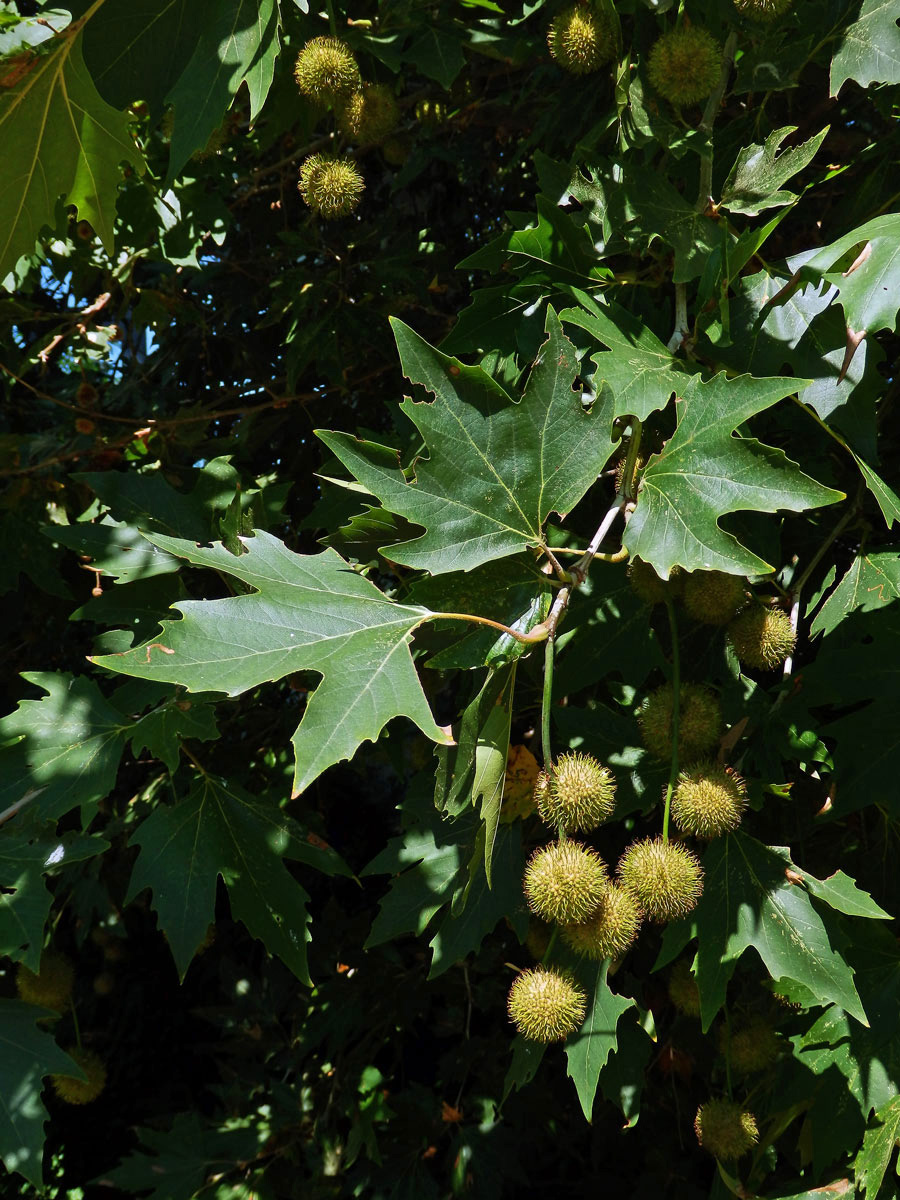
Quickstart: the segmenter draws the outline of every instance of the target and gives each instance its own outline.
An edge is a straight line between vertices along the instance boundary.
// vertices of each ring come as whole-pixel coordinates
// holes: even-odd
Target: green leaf
[[[195,151],[203,149],[243,84],[247,86],[251,123],[261,110],[271,86],[279,47],[279,12],[276,0],[216,0],[214,10],[205,16],[189,62],[166,98],[175,108],[175,120],[172,133],[168,178],[170,183]]]
[[[692,927],[698,939],[696,974],[701,997],[702,1028],[706,1031],[725,1001],[727,984],[741,955],[749,948],[755,948],[773,979],[787,977],[807,986],[822,1004],[835,1002],[864,1025],[868,1019],[854,984],[852,970],[843,955],[847,940],[835,919],[812,904],[810,897],[814,884],[809,874],[793,865],[785,848],[769,847],[744,834],[738,833],[714,840],[704,857],[704,894],[691,919],[668,926],[664,941],[665,961],[670,961],[690,937]],[[845,882],[832,885],[843,912],[848,905]],[[832,900],[827,882],[819,884],[819,897],[828,904]],[[791,881],[786,872],[805,879],[805,885]]]
[[[716,223],[685,200],[673,185],[660,173],[644,167],[637,167],[626,173],[623,183],[630,201],[638,215],[637,229],[646,244],[659,235],[673,250],[675,263],[672,278],[675,283],[689,282],[701,275],[708,258],[718,245],[720,236]]]
[[[831,634],[851,611],[878,611],[900,599],[900,547],[893,546],[858,555],[853,562],[838,585],[818,612],[810,627],[810,634]]]
[[[572,217],[543,195],[536,197],[537,214],[524,217],[514,213],[510,215],[526,222],[523,228],[508,230],[457,264],[464,269],[478,268],[499,271],[507,263],[512,270],[526,275],[530,282],[539,281],[561,285],[584,285],[609,272],[598,265],[598,256],[587,227],[575,223]]]
[[[787,126],[770,133],[763,145],[754,144],[742,148],[723,188],[720,206],[728,211],[755,216],[767,209],[792,203],[798,198],[794,193],[781,189],[785,182],[809,165],[829,131],[829,127],[800,145],[777,153],[785,138],[796,131],[797,126]]]
[[[95,681],[63,673],[25,672],[22,678],[47,692],[41,700],[22,700],[16,711],[0,720],[0,737],[7,747],[0,754],[3,775],[0,784],[0,810],[21,801],[36,818],[58,818],[79,806],[86,818],[95,804],[109,794],[115,784],[118,765],[132,724],[103,697]]]
[[[404,61],[411,62],[423,75],[435,80],[446,89],[450,88],[465,63],[465,58],[461,46],[461,34],[454,25],[433,25],[428,23],[420,36],[413,41],[403,54]]]
[[[866,483],[869,490],[875,498],[881,510],[888,528],[892,530],[894,523],[900,521],[900,496],[864,461],[851,448],[851,452],[864,477]]]
[[[51,1034],[36,1025],[42,1017],[53,1015],[47,1010],[13,1000],[0,999],[0,1155],[8,1171],[21,1174],[39,1189],[43,1188],[42,1167],[44,1127],[48,1114],[41,1100],[42,1079],[49,1074],[64,1074],[85,1078],[71,1058],[58,1047]]]
[[[140,678],[181,684],[191,692],[216,691],[236,696],[260,684],[306,668],[322,673],[323,680],[310,699],[293,740],[296,758],[294,794],[299,794],[327,767],[352,756],[361,741],[375,740],[388,720],[404,714],[436,742],[447,744],[447,735],[435,724],[414,668],[409,647],[410,635],[430,614],[425,608],[394,604],[329,548],[311,557],[292,553],[275,537],[259,531],[253,539],[241,539],[247,552],[236,558],[219,543],[206,547],[160,535],[145,535],[156,545],[196,565],[210,567],[253,588],[253,593],[218,600],[178,602],[183,620],[164,623],[160,639],[124,653],[99,656],[93,661],[114,671]]]
[[[900,36],[896,6],[892,0],[863,0],[857,20],[846,29],[841,43],[832,60],[830,75],[830,95],[837,96],[847,79],[853,79],[863,88],[873,82],[897,84],[900,80]]]
[[[590,297],[581,292],[579,299],[584,307],[566,309],[560,313],[560,321],[583,328],[607,348],[607,352],[592,355],[595,371],[592,382],[598,394],[603,384],[607,384],[615,396],[612,417],[633,416],[645,422],[652,412],[665,408],[674,393],[685,385],[689,378],[683,366],[644,323],[617,305],[611,303],[602,308]]]
[[[610,1055],[617,1047],[616,1029],[620,1016],[635,1004],[633,1000],[613,993],[607,983],[609,961],[605,960],[599,964],[578,963],[574,973],[588,991],[588,1007],[586,1017],[580,1029],[566,1040],[567,1073],[573,1080],[585,1118],[590,1122],[600,1075]]]
[[[521,1090],[533,1079],[542,1061],[547,1048],[547,1044],[530,1041],[518,1034],[512,1042],[511,1060],[504,1081],[501,1103],[504,1103],[514,1089]]]
[[[828,904],[832,909],[850,916],[872,919],[892,919],[891,914],[886,912],[865,892],[858,888],[854,880],[839,870],[824,880],[819,880],[810,875],[804,875],[804,885],[812,896]]]
[[[900,1141],[900,1096],[894,1096],[874,1114],[878,1124],[867,1130],[860,1150],[855,1161],[856,1184],[869,1200],[875,1200],[896,1148]],[[900,1170],[895,1165],[896,1173],[900,1176]]]
[[[773,298],[772,304],[786,302],[797,284],[820,283],[823,279],[837,288],[839,302],[843,307],[847,325],[858,334],[894,328],[900,303],[900,214],[893,213],[877,217],[813,253],[794,274],[787,290]]]
[[[492,881],[492,856],[498,828],[509,747],[515,677],[515,665],[500,672],[505,678],[505,686],[479,732],[475,749],[475,758],[471,797],[473,804],[480,803],[479,813],[483,826],[484,850],[484,872],[489,889]]]
[[[110,255],[113,250],[113,228],[120,175],[119,164],[124,160],[141,173],[145,163],[130,134],[126,116],[107,105],[99,95],[82,59],[82,33],[61,35],[49,52],[39,57],[12,87],[0,89],[0,137],[7,163],[20,165],[6,170],[0,188],[0,282],[12,269],[20,256],[33,250],[43,225],[54,225],[57,199],[77,208],[79,219],[90,222]]]
[[[460,912],[454,912],[452,906],[443,917],[430,943],[434,955],[428,978],[435,978],[470,954],[479,950],[484,939],[502,920],[509,919],[518,937],[523,940],[527,933],[528,914],[522,895],[522,877],[524,869],[524,857],[521,844],[521,822],[514,822],[501,828],[497,836],[493,859],[493,881],[489,884],[478,860],[466,890],[465,904]]]
[[[211,705],[182,698],[172,697],[167,703],[150,711],[136,720],[131,733],[132,748],[137,757],[145,747],[155,757],[163,761],[170,772],[174,773],[179,765],[181,741],[188,738],[204,741],[216,740],[218,733],[214,709]]]
[[[405,375],[435,395],[432,403],[404,401],[401,407],[419,429],[432,457],[415,463],[415,478],[408,482],[393,450],[340,433],[316,431],[323,441],[386,508],[426,528],[422,537],[390,547],[389,556],[395,562],[429,570],[432,574],[471,569],[483,563],[543,543],[543,524],[551,512],[566,513],[581,499],[610,455],[609,421],[597,411],[600,405],[587,412],[573,384],[578,372],[573,345],[562,334],[557,316],[548,308],[548,336],[533,367],[521,401],[516,403],[480,369],[443,355],[400,322],[393,322]]]
[[[640,1101],[645,1082],[646,1069],[656,1046],[656,1036],[653,1030],[652,1014],[646,1013],[643,1022],[636,1008],[633,1020],[620,1021],[617,1027],[617,1047],[610,1057],[600,1076],[600,1086],[604,1096],[619,1108],[626,1119],[626,1129],[636,1125],[640,1114]]]
[[[73,832],[57,835],[53,824],[38,827],[29,819],[27,807],[22,816],[0,827],[0,953],[21,961],[36,974],[39,969],[44,929],[50,913],[52,894],[47,888],[44,877],[72,863],[82,861],[104,852],[110,845],[104,838]]]
[[[698,376],[691,377],[683,391],[676,431],[660,454],[653,457],[643,474],[637,506],[625,531],[624,542],[630,553],[648,561],[665,578],[676,564],[688,570],[718,570],[736,574],[769,573],[775,568],[753,553],[733,535],[719,528],[718,518],[732,512],[749,510],[757,512],[796,511],[836,502],[845,496],[808,478],[783,452],[753,439],[733,436],[737,426],[805,385],[805,381],[793,379],[757,379],[746,375],[730,380],[720,372],[705,384]]]
[[[308,933],[307,893],[282,864],[283,857],[312,865],[329,874],[351,874],[337,854],[306,839],[302,830],[273,803],[253,798],[238,785],[205,774],[195,785],[190,795],[173,806],[159,805],[132,835],[131,843],[140,847],[129,887],[128,903],[145,888],[152,889],[152,901],[182,980],[210,924],[214,922],[217,881],[220,875],[227,886],[233,915],[302,981],[310,984],[306,959]]]

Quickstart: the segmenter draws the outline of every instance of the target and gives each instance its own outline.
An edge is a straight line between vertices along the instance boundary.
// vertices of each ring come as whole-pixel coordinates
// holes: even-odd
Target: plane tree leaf
[[[0,738],[6,747],[0,754],[0,810],[19,802],[31,815],[57,819],[77,806],[87,813],[113,789],[122,752],[131,731],[131,721],[104,698],[95,680],[63,673],[35,672],[22,674],[24,679],[48,693],[39,700],[23,700],[15,711],[0,721]]]
[[[896,1148],[900,1142],[900,1096],[895,1095],[876,1112],[876,1124],[866,1132],[861,1149],[856,1158],[855,1167],[857,1185],[869,1200],[873,1200],[878,1194]]]
[[[727,984],[741,955],[750,947],[756,950],[773,979],[787,977],[808,987],[820,1004],[835,1003],[864,1025],[869,1023],[853,979],[853,971],[843,955],[848,940],[835,916],[812,903],[811,894],[823,903],[844,912],[851,906],[862,915],[873,917],[885,915],[874,904],[870,912],[864,902],[847,890],[848,878],[814,881],[791,861],[787,849],[766,846],[746,834],[738,833],[714,840],[704,858],[704,893],[692,919],[676,922],[667,928],[661,962],[672,960],[695,932],[698,944],[696,973],[701,999],[701,1019],[706,1031],[725,1002]]]
[[[632,998],[612,993],[607,981],[609,959],[599,964],[588,964],[582,961],[573,965],[574,973],[589,994],[585,1020],[579,1029],[566,1040],[567,1073],[573,1080],[585,1118],[590,1122],[600,1074],[617,1046],[616,1029],[620,1016],[635,1004]]]
[[[785,138],[796,131],[797,126],[786,126],[770,133],[763,145],[755,144],[742,148],[723,188],[720,205],[729,211],[750,215],[757,215],[769,208],[782,206],[793,202],[797,197],[793,192],[782,190],[782,185],[807,166],[812,160],[828,132],[828,127],[801,145],[778,152]]]
[[[113,251],[113,232],[121,162],[126,161],[138,172],[144,171],[144,160],[128,130],[127,116],[108,105],[100,96],[82,58],[82,33],[61,35],[50,50],[35,59],[12,87],[0,89],[0,135],[6,166],[0,176],[0,281],[7,275],[21,255],[32,251],[43,225],[53,224],[57,200],[76,207],[80,219],[90,222],[108,252]]]
[[[47,1010],[15,1000],[1,999],[0,1004],[0,1156],[8,1171],[21,1173],[39,1189],[43,1189],[42,1162],[45,1124],[48,1115],[41,1098],[43,1078],[50,1074],[66,1074],[83,1079],[83,1074],[71,1058],[58,1047],[52,1035],[37,1025],[41,1018],[54,1015]]]
[[[859,554],[817,614],[811,626],[811,634],[834,632],[849,613],[858,609],[862,611],[878,611],[900,599],[900,547],[893,546]]]
[[[846,80],[851,79],[864,87],[873,82],[897,84],[900,80],[900,29],[897,24],[898,16],[896,5],[892,0],[863,0],[857,19],[845,30],[842,41],[831,62],[830,91],[832,96],[837,96]]]
[[[309,937],[306,904],[310,897],[282,863],[283,857],[310,864],[329,874],[351,874],[337,853],[305,837],[301,828],[273,803],[249,795],[240,786],[206,774],[199,779],[189,795],[174,805],[158,805],[130,839],[140,850],[130,882],[129,901],[145,888],[152,890],[152,902],[182,978],[214,918],[217,881],[220,876],[227,886],[233,916],[305,982],[310,983],[305,952]]]
[[[376,739],[386,723],[395,716],[406,715],[434,741],[446,744],[449,738],[434,722],[412,661],[409,643],[413,630],[431,615],[427,608],[393,603],[330,548],[311,556],[294,554],[275,537],[258,530],[254,538],[241,538],[245,553],[235,557],[220,542],[208,547],[158,534],[144,535],[156,545],[197,566],[207,566],[252,588],[252,593],[215,600],[178,602],[183,620],[165,623],[157,640],[122,653],[97,656],[94,661],[114,671],[140,678],[181,684],[191,692],[224,692],[230,697],[303,668],[318,671],[324,679],[312,695],[293,739],[296,761],[293,790],[297,795],[330,765],[352,756],[360,742]]]
[[[748,510],[757,512],[798,511],[843,500],[843,493],[827,488],[804,474],[783,452],[753,439],[733,435],[738,425],[802,388],[805,382],[787,378],[759,379],[746,375],[730,380],[721,371],[706,383],[694,375],[683,389],[676,430],[661,453],[652,458],[643,474],[637,505],[623,537],[629,552],[649,562],[666,578],[673,566],[745,574],[767,573],[775,569],[730,534],[720,528],[718,519],[728,513]]]
[[[608,421],[603,420],[596,406],[586,409],[574,384],[578,371],[573,345],[562,333],[557,315],[548,308],[547,337],[532,368],[521,400],[517,403],[479,367],[471,367],[441,353],[400,322],[392,322],[405,376],[434,395],[433,402],[403,401],[401,408],[419,429],[431,455],[415,462],[413,479],[407,478],[394,450],[341,433],[320,430],[317,435],[384,507],[427,529],[424,534],[383,551],[392,561],[438,574],[470,569],[491,560],[542,544],[544,523],[551,512],[566,513],[581,499],[612,452]]]

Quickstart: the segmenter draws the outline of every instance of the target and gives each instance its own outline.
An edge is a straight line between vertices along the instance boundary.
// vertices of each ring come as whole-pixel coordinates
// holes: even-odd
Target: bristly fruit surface
[[[340,39],[328,36],[321,36],[308,41],[299,52],[294,69],[294,77],[300,91],[309,99],[321,105],[333,104],[339,102],[361,86],[361,77],[357,62],[349,46]]]
[[[685,609],[695,620],[712,625],[726,625],[745,602],[745,580],[741,577],[717,571],[695,571],[685,577],[683,597]]]
[[[545,785],[540,779],[536,792],[539,813],[544,822],[554,827],[562,826],[567,831],[590,831],[609,819],[614,812],[616,784],[614,776],[592,756],[575,752],[562,755],[554,764]]]
[[[563,940],[579,954],[596,961],[619,958],[627,951],[636,939],[642,920],[642,914],[632,895],[613,883],[607,891],[597,912],[584,923],[564,927],[562,931]]]
[[[725,1099],[713,1099],[700,1106],[696,1115],[694,1126],[698,1141],[702,1147],[717,1158],[725,1162],[733,1162],[740,1158],[758,1142],[758,1128],[755,1116],[735,1102]]]
[[[732,1029],[729,1038],[727,1028],[723,1025],[719,1030],[719,1046],[722,1053],[728,1054],[732,1071],[740,1076],[757,1073],[770,1067],[779,1057],[784,1047],[784,1043],[775,1029],[766,1021],[756,1016],[745,1026]]]
[[[610,884],[603,861],[594,851],[569,840],[546,846],[535,851],[527,865],[523,885],[526,898],[532,910],[545,919],[563,924],[576,924],[582,922],[598,909]]]
[[[723,725],[721,709],[715,695],[705,687],[689,683],[682,683],[679,694],[680,700],[678,749],[679,763],[688,764],[711,753],[719,740]],[[647,697],[638,715],[642,736],[647,749],[656,757],[663,760],[670,760],[672,750],[673,689],[671,684],[664,684]]]
[[[553,20],[548,30],[547,39],[550,52],[555,61],[566,70],[576,75],[589,74],[614,57],[615,43],[611,22],[605,12],[601,12],[592,3],[578,3],[564,10]]]
[[[783,663],[795,648],[796,638],[789,616],[780,609],[774,609],[757,604],[749,607],[735,617],[728,627],[728,637],[741,663],[747,666],[762,670],[773,670]]]
[[[336,219],[350,214],[357,206],[365,186],[362,174],[349,158],[337,158],[323,154],[317,154],[308,157],[301,165],[298,187],[303,199],[313,212],[327,220]]]
[[[650,52],[648,71],[651,84],[657,92],[678,107],[697,103],[709,96],[719,80],[722,68],[722,49],[717,40],[705,29],[695,26],[690,26],[670,31],[657,40]]]
[[[680,773],[672,798],[671,815],[680,831],[700,838],[711,839],[732,831],[740,825],[746,804],[746,786],[741,776],[708,760]]]
[[[393,131],[399,121],[399,108],[391,88],[384,84],[364,84],[362,88],[355,91],[346,99],[339,109],[338,120],[339,127],[345,135],[362,144],[377,144]]]
[[[87,1077],[85,1081],[70,1076],[59,1074],[51,1076],[51,1082],[54,1090],[61,1100],[71,1105],[81,1105],[90,1103],[102,1093],[106,1085],[107,1071],[103,1061],[92,1051],[77,1047],[70,1047],[66,1052],[82,1069]]]
[[[648,919],[658,923],[664,923],[686,915],[694,909],[703,891],[703,869],[697,857],[681,843],[648,838],[631,844],[625,851],[618,866],[618,873],[621,886],[630,893]]]
[[[668,995],[676,1009],[685,1015],[699,1018],[701,1011],[699,987],[686,959],[680,959],[672,968],[668,982]]]
[[[756,21],[763,22],[772,22],[785,14],[792,6],[794,0],[734,0],[735,7],[740,14]]]
[[[539,967],[520,973],[513,983],[508,996],[508,1012],[519,1033],[529,1040],[545,1043],[561,1040],[577,1029],[584,1019],[587,996],[572,979],[554,970]]]
[[[41,955],[38,975],[33,972],[23,964],[19,964],[16,974],[16,986],[19,997],[27,1003],[40,1006],[62,1012],[67,1006],[72,993],[75,974],[73,965],[67,957],[54,951],[45,949]]]

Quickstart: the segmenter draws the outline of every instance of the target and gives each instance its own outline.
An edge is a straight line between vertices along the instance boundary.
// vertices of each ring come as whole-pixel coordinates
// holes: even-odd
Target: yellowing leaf
[[[528,748],[523,745],[509,746],[500,817],[501,823],[507,824],[517,819],[529,816],[534,810],[534,788],[539,770],[537,760]]]
[[[129,133],[125,115],[106,104],[99,95],[83,62],[80,33],[61,36],[53,49],[7,91],[0,91],[0,137],[5,165],[0,177],[0,281],[7,275],[21,255],[32,250],[43,225],[53,222],[57,199],[76,207],[79,218],[90,222],[108,251],[113,250],[113,233],[120,164],[123,160],[142,172],[144,161]]]

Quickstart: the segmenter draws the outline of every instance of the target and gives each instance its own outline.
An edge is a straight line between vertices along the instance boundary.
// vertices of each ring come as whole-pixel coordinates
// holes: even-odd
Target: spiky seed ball
[[[546,846],[535,851],[527,865],[523,884],[525,895],[532,910],[545,919],[563,924],[575,924],[583,922],[599,907],[610,884],[607,877],[603,860],[592,850],[572,841],[564,841]]]
[[[362,85],[359,67],[349,46],[340,39],[328,36],[321,36],[308,41],[301,50],[295,63],[294,76],[299,90],[310,99],[322,105],[338,103]]]
[[[707,688],[685,682],[680,688],[678,753],[680,762],[687,764],[712,752],[723,728],[721,709],[715,696]],[[671,684],[664,684],[648,696],[638,716],[644,743],[649,751],[658,758],[665,760],[671,758],[673,703],[673,689]]]
[[[700,995],[697,981],[691,972],[687,960],[682,959],[675,964],[670,974],[668,984],[668,994],[675,1008],[686,1016],[699,1017],[701,1010]]]
[[[88,1079],[82,1080],[60,1074],[51,1076],[51,1083],[59,1098],[67,1103],[75,1105],[88,1104],[97,1098],[104,1089],[107,1077],[106,1067],[101,1059],[91,1051],[76,1047],[69,1047],[66,1052],[83,1070]]]
[[[746,785],[740,774],[707,761],[680,773],[672,798],[671,813],[679,831],[706,839],[710,839],[732,831],[740,825],[746,802]]]
[[[348,215],[357,207],[361,195],[365,188],[363,176],[353,162],[346,158],[337,158],[323,154],[310,155],[302,164],[298,185],[302,198],[313,211],[326,220],[335,219]]]
[[[781,16],[791,8],[793,0],[735,0],[735,6],[739,13],[753,20],[764,22],[772,22]]]
[[[781,610],[754,604],[737,615],[728,627],[728,637],[741,663],[762,670],[772,670],[782,664],[795,647],[796,638],[789,616]]]
[[[585,922],[564,927],[562,931],[563,940],[576,952],[592,960],[600,961],[606,958],[616,959],[622,956],[636,939],[642,920],[642,914],[632,895],[613,884],[608,890],[597,912]]]
[[[615,51],[615,42],[611,23],[605,12],[601,13],[591,3],[574,5],[562,11],[552,22],[548,29],[547,40],[551,55],[562,68],[576,75],[590,74],[612,58]]]
[[[650,81],[654,89],[676,106],[690,105],[705,99],[715,87],[721,75],[723,58],[720,43],[706,30],[695,25],[670,31],[657,40],[650,52],[648,71]]]
[[[584,1019],[587,995],[570,978],[556,971],[540,967],[521,973],[514,982],[508,995],[508,1012],[518,1031],[529,1040],[546,1043],[563,1039],[578,1028]]]
[[[98,398],[98,392],[95,385],[85,380],[80,383],[76,393],[76,404],[83,408],[90,408],[95,404]]]
[[[725,1025],[719,1028],[719,1047],[723,1054],[728,1053],[732,1071],[741,1076],[757,1073],[769,1067],[778,1057],[782,1048],[782,1041],[775,1029],[762,1018],[754,1018],[748,1025],[731,1031],[730,1039]]]
[[[45,949],[41,955],[38,975],[33,972],[23,964],[19,965],[16,976],[16,986],[19,997],[27,1003],[40,1006],[62,1012],[67,1006],[72,993],[74,981],[74,969],[70,960],[61,954]]]
[[[614,811],[616,784],[613,774],[592,756],[579,753],[571,753],[560,756],[549,773],[549,780],[536,797],[541,818],[548,824],[555,827],[562,825],[568,831],[590,831],[609,818]]]
[[[663,603],[666,597],[667,591],[666,581],[662,579],[651,565],[638,558],[633,558],[629,564],[628,573],[629,582],[636,595],[646,603],[652,606]]]
[[[699,1107],[694,1124],[695,1132],[700,1145],[717,1158],[726,1162],[735,1161],[752,1148],[758,1140],[758,1127],[754,1115],[736,1103],[726,1099],[713,1099]]]
[[[362,88],[352,93],[340,107],[338,118],[339,127],[345,135],[360,143],[366,144],[379,143],[395,128],[399,118],[399,110],[395,97],[387,84],[364,84]]]
[[[697,857],[680,843],[648,838],[631,844],[624,853],[618,867],[620,884],[633,898],[650,920],[660,923],[664,923],[685,915],[694,909],[703,891],[703,870]]]
[[[726,625],[745,602],[745,580],[741,577],[717,571],[695,571],[686,576],[683,596],[685,608],[694,619],[710,625]]]

